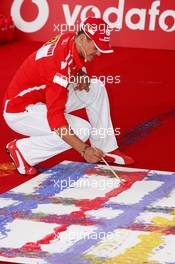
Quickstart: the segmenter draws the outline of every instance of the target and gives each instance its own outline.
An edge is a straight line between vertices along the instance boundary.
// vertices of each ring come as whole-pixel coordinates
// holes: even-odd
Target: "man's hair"
[[[80,29],[76,34],[77,37],[83,34],[85,35],[88,40],[91,40],[85,33],[83,30],[84,29]]]
[[[83,30],[84,29],[80,29],[77,33],[76,35],[78,36],[82,34],[85,34]]]

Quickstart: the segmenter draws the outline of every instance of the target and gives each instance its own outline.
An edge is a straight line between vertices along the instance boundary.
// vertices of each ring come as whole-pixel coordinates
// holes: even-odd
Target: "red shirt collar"
[[[74,33],[70,41],[70,51],[73,59],[74,65],[74,70],[72,70],[76,73],[79,72],[79,71],[85,64],[84,58],[79,55],[76,47],[75,40],[75,35]]]

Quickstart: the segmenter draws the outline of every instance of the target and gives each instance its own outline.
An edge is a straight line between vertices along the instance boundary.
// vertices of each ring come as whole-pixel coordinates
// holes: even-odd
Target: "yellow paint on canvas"
[[[140,240],[140,242],[136,245],[130,248],[126,249],[123,253],[119,255],[103,261],[99,258],[90,254],[86,255],[85,258],[93,264],[102,264],[100,263],[107,264],[147,264],[155,264],[157,263],[153,261],[149,261],[149,256],[152,252],[154,248],[158,247],[163,241],[161,238],[161,234],[159,233],[153,232],[148,234],[142,235],[144,234],[137,236]]]
[[[170,220],[164,217],[157,217],[159,216],[155,217],[152,219],[152,224],[153,222],[154,226],[165,227],[174,227],[175,225],[175,218],[174,216],[172,220]]]
[[[105,261],[104,264],[115,264],[113,263],[122,264],[132,263],[136,264],[151,263],[155,263],[153,262],[149,262],[148,256],[150,255],[153,250],[153,249],[157,247],[162,243],[161,234],[153,232],[154,233],[150,233],[147,235],[139,235],[138,238],[142,241],[133,247],[128,249],[124,252],[124,253],[120,255]]]

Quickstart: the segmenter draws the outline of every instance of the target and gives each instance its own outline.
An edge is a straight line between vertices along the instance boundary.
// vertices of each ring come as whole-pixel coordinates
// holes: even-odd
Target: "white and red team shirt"
[[[18,70],[11,82],[7,90],[5,100],[6,109],[4,110],[8,113],[13,113],[24,112],[27,106],[41,102],[45,103],[47,107],[47,117],[51,130],[53,130],[68,124],[64,114],[65,112],[65,106],[67,99],[68,93],[69,75],[76,75],[83,66],[84,64],[84,59],[80,57],[77,51],[74,40],[75,38],[75,33],[66,33],[56,37],[42,46],[39,50],[35,52],[27,58]]]

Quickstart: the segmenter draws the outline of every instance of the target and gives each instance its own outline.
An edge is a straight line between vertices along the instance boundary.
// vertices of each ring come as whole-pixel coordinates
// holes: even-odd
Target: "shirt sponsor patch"
[[[54,83],[59,84],[59,85],[64,87],[65,89],[67,87],[68,83],[68,77],[65,76],[60,73],[58,73],[54,76],[53,81]]]
[[[54,52],[55,47],[55,43],[51,44],[49,44],[49,45],[41,47],[38,51],[37,51],[35,60],[37,61],[38,60],[45,57],[52,56]]]

